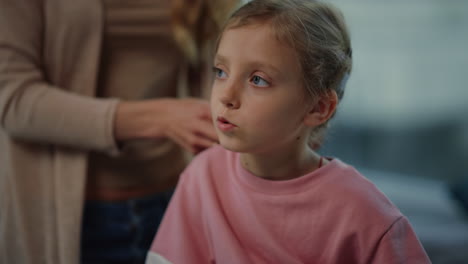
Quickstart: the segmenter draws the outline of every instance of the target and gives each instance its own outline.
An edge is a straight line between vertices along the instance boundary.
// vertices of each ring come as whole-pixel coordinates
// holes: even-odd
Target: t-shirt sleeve
[[[173,264],[186,263],[210,263],[210,258],[208,242],[202,216],[201,196],[200,194],[199,183],[195,182],[190,172],[185,171],[182,175],[178,185],[163,219],[149,253],[147,259],[147,263],[167,263],[165,262],[151,262],[151,259],[163,259]]]
[[[425,251],[406,217],[402,216],[392,224],[392,225],[382,237],[377,245],[373,255],[369,263],[377,263],[381,264],[390,263],[394,264],[397,263],[402,263],[422,264],[431,263]]]

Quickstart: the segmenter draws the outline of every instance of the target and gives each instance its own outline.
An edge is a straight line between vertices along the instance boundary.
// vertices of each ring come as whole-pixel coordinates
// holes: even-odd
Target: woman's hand
[[[148,139],[169,138],[190,152],[196,153],[217,143],[217,137],[211,119],[211,115],[208,102],[203,99],[158,99],[142,101],[128,102],[120,102],[117,108],[114,125],[114,131],[116,140],[123,141],[131,139]]]
[[[218,139],[211,119],[211,115],[209,103],[206,101],[198,99],[173,99],[165,102],[165,118],[163,123],[164,125],[163,130],[166,137],[170,138],[189,151],[193,153],[197,153],[217,143]]]

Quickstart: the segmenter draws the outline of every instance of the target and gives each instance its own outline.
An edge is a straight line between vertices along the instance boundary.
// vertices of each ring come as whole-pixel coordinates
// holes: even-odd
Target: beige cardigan
[[[86,169],[86,149],[111,153],[117,152],[112,133],[113,117],[117,99],[91,99],[95,92],[103,24],[102,3],[97,0],[0,0],[0,215],[0,264],[57,263],[75,264],[79,262],[80,233]]]

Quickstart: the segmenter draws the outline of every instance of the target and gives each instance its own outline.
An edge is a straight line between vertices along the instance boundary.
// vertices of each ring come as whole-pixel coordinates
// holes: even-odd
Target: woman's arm
[[[0,127],[12,137],[40,143],[57,144],[67,146],[105,151],[110,151],[115,147],[113,139],[113,116],[117,103],[116,99],[97,99],[71,93],[48,82],[45,77],[43,53],[44,48],[44,24],[45,20],[42,1],[28,0],[0,0]]]
[[[191,151],[196,152],[198,148],[208,147],[217,138],[207,115],[210,107],[204,102],[193,99],[180,100],[172,99],[151,100],[135,102],[120,102],[116,99],[99,99],[75,94],[53,85],[47,81],[44,73],[42,56],[43,46],[44,20],[41,1],[23,0],[0,0],[0,126],[12,137],[33,142],[110,152],[116,150],[116,140],[126,140],[140,138],[154,138],[169,137]]]

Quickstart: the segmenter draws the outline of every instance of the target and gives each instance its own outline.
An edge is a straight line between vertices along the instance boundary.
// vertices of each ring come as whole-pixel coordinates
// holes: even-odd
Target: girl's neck
[[[318,168],[319,167],[320,155],[319,155],[308,147],[299,150],[283,151],[271,151],[267,153],[241,153],[240,156],[241,163],[244,169],[259,177],[270,180],[286,180],[296,178],[306,174]]]

